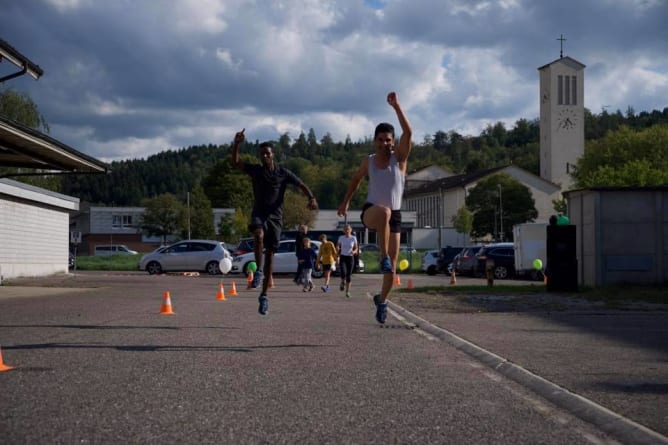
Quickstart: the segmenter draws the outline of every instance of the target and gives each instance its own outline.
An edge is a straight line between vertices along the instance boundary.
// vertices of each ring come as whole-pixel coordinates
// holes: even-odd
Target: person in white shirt
[[[351,298],[350,289],[353,269],[354,267],[354,256],[358,254],[359,246],[356,237],[352,233],[352,228],[349,224],[344,227],[344,234],[339,237],[337,242],[337,246],[339,253],[339,267],[341,279],[340,288],[341,292],[345,289],[347,298]]]

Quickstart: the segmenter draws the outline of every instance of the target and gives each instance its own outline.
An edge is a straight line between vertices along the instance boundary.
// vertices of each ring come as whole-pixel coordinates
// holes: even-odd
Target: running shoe
[[[346,298],[351,298],[351,294],[350,292],[346,292]]]
[[[259,270],[257,271],[256,271],[253,277],[253,281],[251,283],[251,288],[257,288],[257,287],[262,285],[263,277],[263,272]]]
[[[377,321],[381,324],[385,323],[387,316],[387,305],[388,305],[387,301],[380,303],[380,294],[378,294],[373,297],[374,304],[376,305],[376,312],[375,316]]]
[[[325,292],[329,292],[329,290],[330,290],[328,285],[325,285],[321,286],[322,291]]]
[[[309,292],[312,291],[313,287],[313,283],[311,281],[309,284]]]
[[[263,294],[259,296],[259,308],[258,310],[261,315],[267,315],[268,311],[268,297]]]
[[[345,288],[345,283],[342,281],[340,284],[340,291],[343,291]]]
[[[392,265],[391,264],[390,258],[389,256],[385,256],[380,262],[380,269],[383,274],[393,273]]]

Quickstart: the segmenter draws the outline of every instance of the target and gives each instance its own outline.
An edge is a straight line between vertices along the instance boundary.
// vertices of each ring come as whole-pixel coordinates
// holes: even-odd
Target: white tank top
[[[395,153],[391,153],[390,162],[387,168],[382,170],[377,167],[374,162],[375,154],[370,155],[368,159],[369,166],[368,171],[369,178],[367,202],[374,204],[386,206],[392,210],[401,210],[402,198],[404,190],[405,177],[398,165]]]

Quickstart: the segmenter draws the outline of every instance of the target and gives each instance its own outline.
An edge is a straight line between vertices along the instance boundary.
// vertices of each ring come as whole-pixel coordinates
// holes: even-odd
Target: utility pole
[[[502,243],[504,240],[503,221],[503,217],[502,196],[502,188],[501,184],[498,184],[499,194],[500,216],[499,214],[500,232],[500,236]]]

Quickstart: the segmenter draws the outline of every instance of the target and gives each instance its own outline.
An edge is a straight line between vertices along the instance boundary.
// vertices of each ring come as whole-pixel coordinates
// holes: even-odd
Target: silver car
[[[231,258],[230,252],[226,249],[224,243],[214,240],[184,240],[164,248],[160,248],[153,252],[145,255],[140,259],[138,269],[147,271],[150,274],[158,274],[169,271],[190,271],[205,272],[212,275],[221,273],[219,266],[220,260],[224,258]]]
[[[278,248],[274,255],[272,264],[274,273],[296,273],[298,264],[296,253],[296,240],[280,240]],[[253,252],[252,252],[233,257],[231,273],[235,274],[238,273],[248,274],[248,265],[256,260]],[[318,270],[314,269],[312,273],[313,278],[318,278],[322,277],[324,273],[322,269]],[[311,240],[311,247],[317,252],[320,246],[320,241]]]

